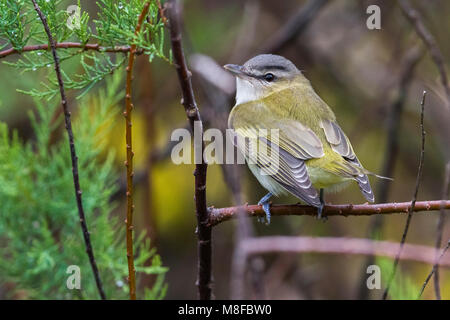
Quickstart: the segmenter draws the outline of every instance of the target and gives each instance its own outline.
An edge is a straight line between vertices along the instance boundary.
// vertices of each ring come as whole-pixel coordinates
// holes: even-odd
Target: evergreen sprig
[[[100,0],[96,2],[98,9],[98,18],[92,21],[86,11],[81,11],[81,4],[78,0],[78,6],[80,10],[80,17],[74,21],[79,25],[72,30],[68,25],[69,18],[72,22],[75,16],[67,11],[62,0],[51,1],[45,0],[37,0],[41,10],[46,17],[53,36],[57,43],[68,41],[79,43],[79,48],[70,48],[58,49],[61,60],[65,62],[63,69],[68,66],[67,60],[79,59],[69,66],[81,66],[81,71],[64,73],[64,81],[67,89],[82,90],[78,98],[87,93],[92,87],[125,63],[122,53],[116,53],[106,52],[106,48],[129,46],[136,44],[139,52],[148,56],[150,61],[157,57],[171,63],[171,54],[165,52],[164,39],[164,24],[159,14],[158,4],[156,0],[151,1],[149,12],[140,33],[135,34],[138,17],[146,1],[140,0]],[[0,0],[0,47],[5,48],[9,47],[21,52],[25,46],[49,43],[40,21],[32,7],[31,1],[23,0],[14,1],[8,0]],[[22,52],[22,58],[14,62],[4,62],[24,72],[35,71],[42,69],[47,70],[49,82],[41,83],[41,88],[34,88],[30,90],[19,89],[18,91],[39,98],[52,99],[58,91],[57,84],[50,68],[53,64],[51,53],[44,51]],[[89,43],[96,43],[101,48],[97,51],[87,52],[83,47]]]
[[[93,299],[99,296],[93,280],[83,242],[73,198],[72,173],[67,169],[70,165],[70,157],[65,140],[54,143],[54,132],[62,122],[62,116],[55,118],[60,103],[44,105],[37,100],[37,112],[30,114],[36,140],[32,143],[22,143],[14,131],[11,135],[5,123],[0,125],[0,211],[0,284],[14,284],[10,294],[19,295],[23,298],[46,299],[63,299],[72,298]],[[76,146],[79,155],[80,181],[84,194],[84,203],[97,261],[107,296],[117,299],[127,297],[126,278],[128,274],[125,247],[123,222],[112,214],[114,206],[110,201],[111,195],[115,192],[118,175],[113,166],[114,154],[106,150],[106,138],[114,126],[119,109],[117,105],[123,98],[124,92],[118,89],[123,83],[119,72],[107,81],[106,89],[99,90],[98,95],[86,95],[80,103],[89,107],[80,108],[73,122],[77,135]],[[164,275],[168,269],[162,266],[160,258],[141,234],[136,241],[136,269],[138,275],[154,274],[158,277],[153,288],[145,292],[145,298],[161,298],[165,293]],[[66,287],[67,269],[72,264],[81,268],[81,290],[71,290]],[[151,266],[144,266],[145,261],[152,261]]]

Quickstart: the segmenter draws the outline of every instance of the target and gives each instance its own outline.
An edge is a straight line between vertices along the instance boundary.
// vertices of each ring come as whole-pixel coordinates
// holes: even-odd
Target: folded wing
[[[238,109],[239,115],[233,119],[240,119],[235,121],[230,121],[230,127],[232,127],[237,135],[236,144],[239,150],[246,155],[247,160],[257,165],[262,174],[269,175],[285,189],[306,203],[318,207],[320,203],[318,192],[313,186],[309,178],[305,163],[306,159],[319,158],[324,155],[322,143],[313,131],[294,120],[281,121],[274,119],[262,119],[259,121],[248,121],[251,119],[246,119],[248,114],[255,114],[253,113],[246,113],[243,109],[246,105],[241,105]],[[252,153],[251,143],[259,145],[257,153]],[[260,147],[264,147],[266,152],[260,152]]]
[[[370,202],[374,202],[374,197],[367,174],[367,172],[362,166],[354,152],[350,142],[343,131],[336,122],[329,120],[321,120],[321,126],[324,130],[327,141],[330,143],[332,150],[341,155],[346,162],[340,163],[339,169],[341,173],[352,177],[356,180],[361,191],[366,199]]]

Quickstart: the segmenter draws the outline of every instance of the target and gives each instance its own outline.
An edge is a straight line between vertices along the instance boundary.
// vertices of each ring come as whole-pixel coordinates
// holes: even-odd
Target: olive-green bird
[[[364,169],[354,152],[351,143],[338,124],[332,110],[316,93],[310,83],[292,62],[278,55],[262,54],[251,59],[242,66],[229,64],[223,67],[235,75],[237,80],[236,103],[229,116],[228,125],[236,133],[235,145],[245,156],[250,169],[258,181],[270,192],[259,201],[265,211],[267,223],[270,223],[270,196],[290,193],[306,203],[318,208],[318,215],[320,219],[324,207],[323,188],[338,189],[355,180],[364,196],[370,202],[374,202],[374,197],[367,174],[373,174]],[[276,169],[271,171],[268,157],[258,155],[256,161],[249,161],[249,142],[258,142],[264,144],[267,149],[267,154],[278,151],[278,165]],[[278,129],[278,139],[255,134],[261,130]]]

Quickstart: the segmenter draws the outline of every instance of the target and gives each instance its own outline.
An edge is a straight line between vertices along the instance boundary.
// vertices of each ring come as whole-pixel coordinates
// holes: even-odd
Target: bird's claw
[[[258,222],[263,223],[267,225],[269,225],[271,220],[270,205],[271,205],[269,201],[269,200],[272,195],[273,194],[269,193],[261,199],[258,203],[258,205],[261,205],[266,215],[264,216],[266,217],[258,217]]]
[[[270,203],[268,202],[264,202],[266,203],[259,204],[263,206],[262,207],[266,215],[263,217],[259,217],[258,220],[259,222],[264,224],[266,225],[270,225],[271,218],[270,207]]]
[[[317,209],[317,214],[316,218],[319,220],[323,220],[321,221],[326,222],[328,219],[328,217],[322,215],[325,204],[323,203],[321,203],[319,207]]]
[[[324,222],[328,220],[329,219],[325,216],[322,217],[323,210],[325,206],[324,195],[324,190],[322,187],[320,190],[320,194],[319,198],[320,200],[320,204],[318,208],[317,209],[317,218],[318,220],[322,220]]]

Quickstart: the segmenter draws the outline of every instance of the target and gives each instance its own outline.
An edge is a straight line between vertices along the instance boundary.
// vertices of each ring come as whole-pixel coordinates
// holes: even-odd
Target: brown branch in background
[[[266,53],[273,53],[281,51],[284,47],[291,43],[298,35],[304,31],[309,24],[317,15],[320,11],[323,6],[328,3],[328,0],[309,0],[307,4],[301,7],[297,14],[290,18],[286,24],[271,38],[267,42],[262,48],[261,52]]]
[[[256,238],[248,239],[243,243],[243,249],[247,256],[276,253],[334,253],[344,255],[352,254],[357,255],[377,255],[392,258],[396,257],[401,244],[388,241],[379,241],[361,238],[323,237],[269,236]],[[426,263],[431,265],[435,263],[436,250],[432,247],[421,245],[405,244],[403,248],[403,253],[401,259]],[[439,265],[441,266],[450,267],[450,257],[445,257],[440,260]]]
[[[438,249],[441,247],[442,238],[445,221],[445,208],[444,203],[441,205],[439,218],[437,226],[437,233],[435,245],[435,248]],[[442,190],[442,199],[448,199],[449,188],[450,180],[450,162],[448,162],[446,166],[445,171],[444,184]],[[440,288],[439,279],[439,269],[437,265],[435,265],[435,269],[434,284],[436,299],[441,300]]]
[[[406,53],[404,60],[404,65],[401,70],[399,79],[397,96],[388,108],[389,115],[387,121],[387,140],[381,175],[387,177],[393,177],[395,164],[397,160],[400,128],[401,128],[401,122],[405,101],[407,97],[409,88],[412,81],[415,68],[420,60],[423,56],[425,50],[415,47]],[[366,262],[362,264],[361,277],[359,288],[358,299],[367,300],[369,292],[365,282],[361,280],[366,278],[366,266],[374,264],[374,257],[368,256]],[[384,179],[380,179],[377,190],[377,201],[381,203],[385,203],[389,200],[388,197],[391,185],[390,181]],[[381,231],[383,224],[383,216],[376,216],[371,222],[368,228],[368,237],[373,238]]]
[[[434,264],[432,269],[428,275],[421,289],[417,299],[420,299],[421,295],[422,297],[423,292],[434,273],[436,273],[439,265],[447,250],[449,249],[450,245],[450,239],[447,243],[446,247],[443,250],[441,254],[436,260],[435,264]],[[439,294],[439,301],[440,299],[440,292]]]
[[[243,9],[243,13],[240,24],[238,35],[234,41],[232,51],[228,58],[228,61],[239,61],[243,58],[247,57],[254,42],[255,38],[258,28],[259,24],[260,10],[261,5],[260,1],[255,0],[245,1]]]
[[[158,8],[158,10],[160,18],[164,25],[164,26],[168,27],[168,22],[167,18],[165,14],[165,9],[162,5],[160,0],[158,0],[156,1]]]
[[[440,210],[442,206],[446,209],[450,209],[450,200],[435,200],[431,201],[422,201],[416,202],[414,208],[411,209],[411,202],[372,204],[366,204],[356,205],[352,204],[334,205],[325,205],[323,214],[326,216],[363,216],[402,213],[408,213],[410,210],[415,212]],[[241,207],[213,208],[209,208],[210,214],[208,225],[214,226],[236,217],[238,210],[242,208],[249,217],[264,217],[265,213],[260,205],[246,205]],[[294,215],[301,216],[305,215],[312,216],[317,216],[317,208],[307,205],[294,204],[290,205],[271,205],[271,212],[272,216],[287,216]]]
[[[94,276],[98,291],[100,295],[101,299],[106,299],[95,258],[86,221],[82,200],[82,193],[79,180],[78,163],[78,158],[76,152],[71,121],[71,112],[70,112],[65,92],[60,65],[59,58],[56,51],[55,42],[51,33],[47,20],[36,1],[37,0],[32,0],[35,9],[43,25],[48,38],[55,64],[55,70],[59,87],[61,98],[62,108],[64,113],[65,125],[69,140],[72,168],[75,196],[78,209],[79,217],[85,243],[86,249]]]
[[[85,50],[90,50],[102,52],[127,53],[130,51],[131,47],[129,46],[119,46],[109,47],[101,46],[98,44],[85,44],[74,42],[62,42],[58,43],[55,43],[55,49],[66,49],[77,48]],[[15,54],[20,54],[24,52],[37,51],[45,51],[49,49],[49,44],[38,44],[36,45],[32,45],[24,46],[20,51],[14,48],[11,48],[0,51],[0,58],[4,58],[10,55]],[[142,50],[138,50],[135,54],[139,54],[143,52]]]
[[[407,219],[401,241],[401,244],[397,255],[394,262],[393,269],[382,297],[383,301],[387,298],[389,291],[390,287],[395,276],[398,265],[402,251],[404,245],[406,241],[406,238],[412,218],[417,199],[420,182],[422,175],[424,158],[425,150],[425,135],[426,135],[424,127],[424,112],[426,92],[424,90],[421,103],[421,111],[420,124],[422,141],[420,154],[418,171],[416,180],[416,184],[412,201],[408,213]]]
[[[208,225],[208,211],[206,201],[206,186],[207,164],[202,157],[195,168],[195,199],[197,223],[198,247],[198,278],[197,283],[200,300],[210,300],[212,291],[211,286],[212,260],[211,233],[211,226]],[[191,79],[191,73],[187,67],[181,40],[180,19],[179,5],[177,1],[172,0],[167,3],[168,17],[169,15],[170,34],[173,56],[182,92],[182,102],[192,130],[197,126],[201,140],[200,145],[196,146],[194,141],[194,150],[200,148],[202,156],[204,151],[203,134],[203,126],[199,111],[195,99]]]
[[[126,194],[127,198],[126,222],[126,240],[127,252],[129,292],[131,300],[136,300],[136,283],[133,247],[133,213],[134,209],[133,198],[133,159],[134,153],[132,149],[132,119],[131,121],[133,107],[132,100],[132,91],[133,69],[135,60],[135,56],[137,48],[136,44],[133,44],[130,50],[127,69],[126,70],[127,74],[126,81],[126,94],[125,98],[126,108],[124,115],[126,123],[126,160],[125,162],[127,178],[127,190]],[[150,3],[146,2],[139,17],[135,32],[135,35],[138,35],[149,9]]]
[[[446,95],[446,100],[447,106],[450,102],[450,87],[448,81],[448,77],[446,71],[445,60],[432,34],[426,28],[419,13],[413,8],[408,0],[398,0],[403,13],[413,26],[415,30],[418,35],[422,40],[429,51],[433,60],[436,65],[440,75],[442,85],[443,85]]]

